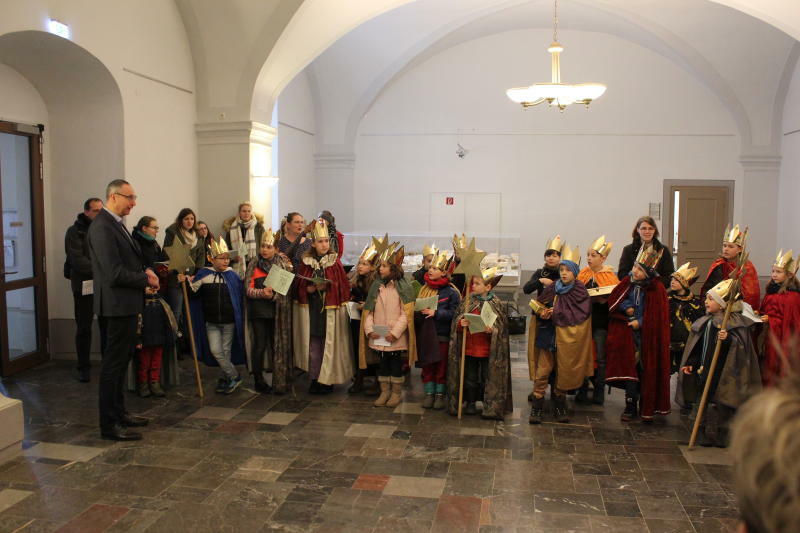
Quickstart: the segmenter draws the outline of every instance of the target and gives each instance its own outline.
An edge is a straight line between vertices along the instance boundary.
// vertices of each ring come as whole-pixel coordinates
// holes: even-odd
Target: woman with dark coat
[[[659,250],[666,248],[658,239],[659,231],[654,219],[649,216],[642,216],[637,221],[632,233],[633,242],[623,248],[617,273],[620,279],[631,272],[636,258],[642,246],[652,246],[657,254]],[[668,290],[671,280],[671,275],[675,270],[671,251],[665,249],[655,269],[659,276],[661,282]]]
[[[168,257],[156,240],[159,229],[158,222],[155,218],[148,216],[142,216],[132,231],[132,237],[140,246],[145,266],[151,269],[159,275],[161,286],[166,288],[166,267],[157,264],[168,261]]]

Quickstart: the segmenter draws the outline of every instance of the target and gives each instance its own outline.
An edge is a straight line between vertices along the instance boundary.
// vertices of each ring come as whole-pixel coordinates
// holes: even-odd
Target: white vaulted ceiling
[[[577,30],[607,33],[648,48],[675,62],[708,88],[721,101],[737,125],[741,138],[743,155],[777,154],[782,104],[799,48],[796,40],[774,27],[741,12],[706,0],[571,0],[560,2],[560,27],[565,30]],[[407,69],[452,46],[492,34],[527,28],[546,29],[552,27],[552,2],[544,0],[420,0],[390,11],[361,25],[334,43],[306,69],[314,87],[319,153],[350,151],[361,120],[380,93]],[[544,41],[538,49],[508,52],[520,54],[520,62],[531,61],[531,78],[519,83],[528,83],[546,77],[548,57]],[[568,61],[563,67],[568,78]]]

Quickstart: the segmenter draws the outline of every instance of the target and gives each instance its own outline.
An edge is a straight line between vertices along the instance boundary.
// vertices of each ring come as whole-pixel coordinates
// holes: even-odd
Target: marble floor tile
[[[95,489],[105,492],[111,492],[122,493],[137,496],[153,497],[159,494],[184,474],[185,470],[138,465],[129,465],[121,469],[113,476],[98,484]]]
[[[31,495],[34,492],[25,490],[7,489],[2,489],[0,492],[0,513]]]
[[[297,417],[299,413],[281,412],[273,412],[268,413],[259,420],[258,422],[262,424],[268,424],[284,426],[291,424]]]
[[[390,439],[398,427],[396,426],[373,424],[364,424],[356,423],[350,425],[348,429],[345,431],[344,436],[349,437],[362,437],[373,438]]]
[[[82,513],[68,522],[57,531],[60,533],[102,533],[122,519],[131,510],[125,507],[113,506],[101,504],[94,504]]]
[[[679,447],[685,460],[691,464],[731,465],[733,465],[733,459],[729,450],[712,447],[695,446],[690,450],[687,446],[681,445]]]
[[[366,490],[382,492],[390,480],[390,476],[374,474],[361,474],[356,480],[352,486],[352,489],[357,490]]]
[[[438,498],[441,496],[445,486],[445,480],[440,478],[419,477],[405,476],[390,476],[383,492],[387,495],[398,496],[426,498]]]
[[[35,445],[23,451],[23,455],[27,457],[39,457],[72,461],[88,461],[104,452],[103,448],[80,446],[68,444],[43,442],[40,442]]]
[[[189,418],[196,418],[227,421],[230,420],[240,413],[239,409],[223,407],[209,406],[204,406],[199,409],[190,415]]]
[[[396,414],[415,415],[424,415],[426,411],[422,406],[421,403],[407,402],[404,401],[393,410],[392,412]]]

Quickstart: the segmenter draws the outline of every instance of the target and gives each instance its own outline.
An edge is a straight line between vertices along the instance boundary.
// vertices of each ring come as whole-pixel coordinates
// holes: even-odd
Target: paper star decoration
[[[475,238],[473,237],[470,242],[468,247],[460,249],[459,254],[460,262],[455,269],[453,273],[459,273],[464,274],[468,281],[468,283],[472,276],[481,276],[481,272],[480,265],[482,261],[487,254],[483,251],[476,249],[475,242]]]
[[[184,273],[188,270],[194,268],[195,264],[189,254],[189,248],[176,239],[171,246],[165,247],[164,250],[169,258],[169,269],[174,270],[180,273]]]

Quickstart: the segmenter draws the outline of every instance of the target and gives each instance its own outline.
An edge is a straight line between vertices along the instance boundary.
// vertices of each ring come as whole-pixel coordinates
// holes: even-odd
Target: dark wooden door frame
[[[49,359],[49,332],[47,300],[46,260],[44,202],[44,192],[42,170],[42,127],[0,121],[0,132],[27,137],[29,141],[31,184],[31,217],[33,228],[32,240],[34,249],[34,277],[29,280],[18,280],[5,283],[4,279],[0,281],[5,289],[0,292],[0,347],[2,362],[0,369],[3,376],[12,375]],[[33,287],[36,300],[36,326],[38,351],[34,354],[11,361],[8,346],[6,291]],[[0,241],[3,241],[3,229],[0,223]],[[0,189],[0,205],[2,205],[2,193]],[[3,261],[0,257],[0,265],[4,265]]]
[[[674,248],[673,244],[673,196],[672,191],[673,187],[722,187],[727,188],[728,192],[727,205],[728,224],[732,224],[733,220],[734,202],[735,184],[735,180],[721,180],[687,179],[683,180],[675,179],[665,179],[663,182],[663,205],[661,225],[661,242],[669,247],[670,254]],[[721,244],[722,235],[720,235],[720,251],[722,242]],[[675,265],[676,269],[680,265]]]

